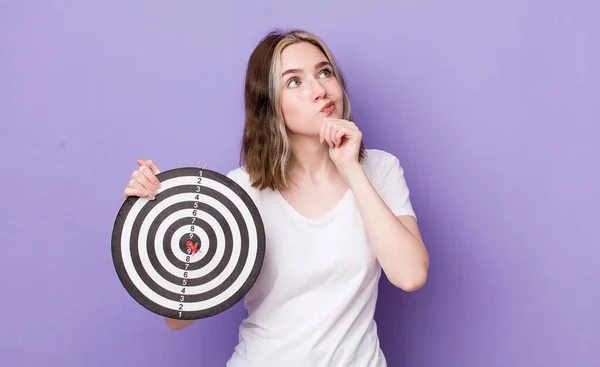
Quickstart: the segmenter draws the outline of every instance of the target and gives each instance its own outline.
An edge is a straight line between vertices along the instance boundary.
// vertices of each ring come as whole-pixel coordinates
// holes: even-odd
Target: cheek
[[[293,95],[286,96],[282,95],[281,98],[281,107],[286,126],[291,132],[304,135],[306,134],[311,135],[317,135],[321,129],[320,121],[315,120],[315,115],[310,111],[312,106],[300,97]]]
[[[341,87],[341,85],[336,82],[332,87],[330,91],[328,91],[329,95],[330,95],[332,100],[336,101],[336,109],[332,117],[337,118],[343,118],[344,102],[343,91]]]
[[[292,95],[288,94],[283,94],[281,97],[281,107],[284,118],[289,121],[292,121],[301,117],[302,113],[302,107],[298,99]]]
[[[334,97],[331,99],[334,99],[338,101],[342,101],[343,99],[343,93],[342,88],[338,81],[337,80],[333,80],[330,84],[328,84],[326,88],[327,92],[328,95]]]

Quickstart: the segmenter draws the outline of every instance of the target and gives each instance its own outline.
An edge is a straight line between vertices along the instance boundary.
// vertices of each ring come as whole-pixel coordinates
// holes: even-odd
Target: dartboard
[[[137,197],[128,197],[122,205],[115,220],[112,237],[112,258],[117,275],[130,296],[147,309],[157,314],[176,319],[198,319],[208,317],[225,311],[242,299],[254,283],[261,269],[265,251],[265,234],[262,220],[255,204],[246,192],[234,181],[220,173],[203,168],[185,167],[162,172],[156,175],[161,183],[161,187],[153,200]]]

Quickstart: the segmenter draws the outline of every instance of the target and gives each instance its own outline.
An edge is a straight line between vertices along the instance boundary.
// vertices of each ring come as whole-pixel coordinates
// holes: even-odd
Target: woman
[[[350,105],[343,78],[328,48],[316,36],[300,31],[287,32],[272,32],[259,43],[249,59],[245,89],[246,120],[241,152],[242,166],[229,172],[228,176],[244,188],[258,207],[264,223],[268,245],[261,273],[244,301],[249,314],[240,327],[239,343],[227,365],[231,367],[268,366],[387,366],[380,348],[376,324],[373,319],[381,270],[394,285],[406,291],[418,290],[426,281],[429,263],[428,255],[419,232],[402,169],[397,158],[387,152],[363,147],[360,129],[352,122]],[[124,193],[125,197],[132,195],[153,199],[159,183],[155,175],[160,172],[153,161],[141,161]],[[166,319],[173,330],[191,325],[194,321]]]

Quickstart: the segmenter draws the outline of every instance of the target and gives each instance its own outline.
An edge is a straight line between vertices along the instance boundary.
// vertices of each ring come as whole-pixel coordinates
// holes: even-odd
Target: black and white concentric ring
[[[154,201],[130,196],[121,207],[113,228],[112,249],[113,261],[119,278],[130,295],[139,303],[153,312],[167,317],[183,319],[196,319],[206,317],[222,312],[235,304],[247,293],[257,277],[263,262],[265,247],[265,238],[262,220],[256,207],[245,191],[228,177],[210,170],[194,168],[182,168],[163,172],[157,175],[161,183],[161,188]]]

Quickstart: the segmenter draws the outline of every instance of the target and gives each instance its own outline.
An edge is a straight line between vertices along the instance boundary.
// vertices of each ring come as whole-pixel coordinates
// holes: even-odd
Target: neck
[[[329,177],[338,173],[334,163],[329,156],[329,148],[326,143],[320,143],[318,137],[292,135],[290,137],[292,149],[291,175],[293,180],[297,182],[307,180],[317,180]]]

